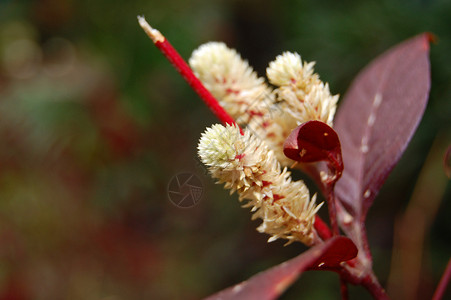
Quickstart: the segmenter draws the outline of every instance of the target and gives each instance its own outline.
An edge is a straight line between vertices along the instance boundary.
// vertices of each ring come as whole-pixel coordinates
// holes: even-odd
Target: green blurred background
[[[231,196],[208,177],[196,159],[196,147],[201,132],[217,120],[153,45],[138,25],[136,16],[142,14],[169,39],[186,59],[198,45],[211,40],[220,40],[235,48],[263,75],[268,62],[283,51],[297,51],[308,61],[317,61],[316,69],[323,80],[330,83],[331,91],[343,95],[353,78],[363,66],[389,47],[424,31],[434,32],[439,42],[431,47],[432,81],[431,97],[423,120],[406,153],[376,200],[367,221],[371,247],[374,253],[375,271],[394,299],[429,299],[451,254],[450,188],[442,164],[445,149],[451,142],[451,0],[355,1],[212,1],[150,0],[146,1],[66,0],[16,1],[0,0],[0,299],[198,299],[247,278],[256,273],[305,251],[302,245],[283,246],[283,241],[266,244],[267,236],[255,232],[259,221],[250,221],[250,212],[240,207],[236,195]],[[281,299],[338,299],[339,286],[336,274],[309,271]],[[168,201],[167,188],[170,179],[181,171],[196,174],[202,181],[204,192],[201,202],[191,209],[179,209]],[[360,287],[351,287],[351,299],[370,299],[369,295]]]

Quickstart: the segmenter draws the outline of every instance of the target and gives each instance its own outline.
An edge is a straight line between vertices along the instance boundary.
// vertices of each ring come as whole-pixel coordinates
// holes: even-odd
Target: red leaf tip
[[[438,38],[436,35],[430,32],[426,32],[425,35],[427,39],[427,42],[430,43],[437,44],[439,39]],[[429,46],[429,44],[427,45]],[[429,49],[429,47],[427,48]]]

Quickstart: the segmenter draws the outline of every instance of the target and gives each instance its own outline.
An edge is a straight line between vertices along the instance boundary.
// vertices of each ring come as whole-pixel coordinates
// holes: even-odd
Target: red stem
[[[348,300],[349,298],[349,296],[347,284],[346,280],[340,275],[340,288],[341,296],[342,300]]]
[[[330,221],[332,229],[333,236],[339,236],[339,228],[337,218],[336,200],[334,190],[335,183],[341,175],[341,170],[338,174],[338,170],[335,177],[333,181],[327,181],[323,184],[325,184],[325,189],[327,192],[327,198]],[[346,281],[343,275],[340,275],[340,289],[342,300],[348,300],[349,296]]]
[[[330,239],[332,236],[332,234],[327,224],[317,215],[315,217],[314,227],[320,237],[324,240]]]
[[[352,267],[349,265],[345,265],[336,270],[330,269],[336,272],[340,275],[340,280],[343,282],[347,282],[356,285],[361,285],[367,289],[374,299],[379,300],[390,300],[384,289],[379,283],[377,278],[372,271],[367,272],[367,275],[362,276],[364,271],[354,267]]]
[[[336,206],[334,192],[334,182],[333,184],[328,186],[327,189],[328,193],[327,197],[329,216],[333,235],[335,236],[339,235],[339,229],[337,219]]]
[[[235,120],[229,115],[219,103],[215,97],[208,91],[202,83],[194,74],[192,70],[185,61],[176,50],[165,37],[162,41],[158,40],[154,42],[156,47],[160,50],[175,68],[187,82],[190,86],[200,97],[204,101],[207,106],[216,116],[221,121],[226,124],[236,124]]]
[[[382,287],[373,273],[371,273],[364,278],[361,284],[369,291],[376,300],[389,300],[389,298],[385,291]]]
[[[440,281],[436,290],[433,296],[432,300],[438,300],[442,299],[443,296],[450,281],[451,277],[451,259],[450,259]]]
[[[341,149],[339,149],[338,155],[331,155],[329,151],[328,155],[328,159],[327,164],[329,171],[334,175],[329,177],[329,179],[325,180],[323,183],[324,188],[323,189],[326,193],[327,200],[328,204],[329,214],[332,231],[334,235],[339,235],[339,227],[337,219],[337,215],[336,200],[334,190],[335,184],[340,178],[342,174],[343,169],[343,165],[341,157]]]

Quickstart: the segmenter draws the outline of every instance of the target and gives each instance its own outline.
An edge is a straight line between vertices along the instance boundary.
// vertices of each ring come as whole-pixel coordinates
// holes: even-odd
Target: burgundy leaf
[[[380,188],[394,166],[400,158],[418,125],[427,103],[430,86],[430,65],[428,56],[431,34],[422,34],[400,44],[377,58],[357,76],[346,95],[335,119],[335,128],[340,138],[345,168],[341,179],[337,183],[335,191],[338,197],[346,207],[352,215],[363,221],[368,210]]]
[[[226,289],[207,298],[209,300],[220,299],[224,300],[231,299],[251,300],[256,299],[274,299],[281,295],[301,274],[304,270],[323,268],[333,268],[338,266],[341,262],[349,260],[355,257],[357,253],[357,249],[351,240],[345,237],[338,236],[328,240],[324,243],[316,246],[296,257],[272,268],[262,272],[241,283]]]
[[[286,156],[291,159],[297,161],[301,158],[297,139],[301,125],[294,129],[286,139],[284,142],[283,149],[285,156]]]
[[[352,259],[356,257],[358,252],[357,248],[353,242],[347,238],[339,237],[331,249],[325,252],[316,262],[313,266],[314,269],[329,268],[335,268],[339,266],[343,261],[347,261]]]
[[[284,146],[284,154],[289,158],[299,162],[306,162],[304,163],[323,161],[327,161],[332,168],[337,174],[337,179],[341,174],[343,167],[340,142],[337,133],[329,126],[325,123],[315,120],[314,120],[303,123],[294,129],[285,141]]]

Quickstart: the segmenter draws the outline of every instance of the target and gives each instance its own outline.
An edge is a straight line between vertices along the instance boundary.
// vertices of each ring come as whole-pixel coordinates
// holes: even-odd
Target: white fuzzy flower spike
[[[233,49],[228,48],[224,43],[218,42],[209,42],[201,46],[193,52],[188,62],[196,75],[210,92],[215,96],[227,112],[240,124],[246,124],[255,116],[259,116],[263,115],[274,101],[274,96],[271,89],[265,84],[265,80],[257,75],[245,60]]]
[[[270,82],[271,83],[277,86],[282,86],[295,85],[299,89],[304,89],[306,90],[311,86],[318,83],[319,79],[318,75],[314,73],[314,62],[309,63],[305,62],[303,63],[299,54],[288,52],[284,52],[283,54],[276,57],[276,60],[270,63],[267,69],[267,76]]]
[[[292,88],[282,87],[276,90],[279,101],[284,101],[280,104],[286,112],[290,114],[293,119],[299,124],[312,120],[319,120],[332,126],[334,116],[338,99],[338,95],[332,96],[330,93],[328,85],[320,82],[308,88],[310,92],[306,93],[302,90],[297,90]]]
[[[280,87],[274,91],[277,96],[277,100],[281,102],[281,106],[295,119],[298,124],[313,120],[319,120],[332,126],[334,116],[338,99],[338,96],[332,96],[329,90],[328,83],[324,84],[313,70],[314,62],[302,62],[300,55],[296,53],[285,52],[281,55],[277,56],[275,61],[271,62],[267,70],[267,75],[271,83]]]
[[[212,177],[218,179],[218,183],[225,183],[225,188],[238,192],[240,201],[247,199],[246,207],[250,207],[253,213],[253,219],[259,218],[263,221],[257,230],[271,235],[269,242],[278,239],[287,239],[289,243],[296,241],[300,241],[308,245],[312,244],[316,236],[313,226],[316,213],[321,205],[315,206],[316,197],[310,198],[308,189],[302,181],[292,181],[290,174],[286,169],[282,170],[272,151],[268,150],[264,142],[255,137],[247,129],[242,136],[238,127],[230,125],[225,126],[217,124],[208,129],[203,133],[198,146],[199,155],[203,163],[208,166]]]

